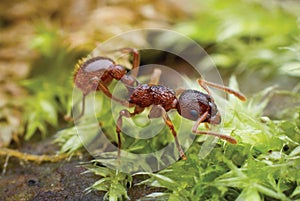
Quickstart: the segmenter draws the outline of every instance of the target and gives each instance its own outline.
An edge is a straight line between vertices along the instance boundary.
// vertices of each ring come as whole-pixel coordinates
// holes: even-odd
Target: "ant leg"
[[[205,120],[209,113],[207,110],[201,117],[197,120],[192,129],[192,132],[196,134],[202,134],[214,136],[225,140],[233,144],[237,144],[237,141],[233,137],[222,134],[216,132],[208,131],[201,131],[197,130],[200,124],[201,123]]]
[[[232,144],[237,144],[237,143],[236,139],[230,136],[229,136],[215,132],[209,131],[196,131],[195,134],[201,134],[214,136],[227,141],[228,142]]]
[[[181,147],[178,140],[177,136],[177,132],[176,132],[173,124],[166,111],[162,106],[158,105],[156,107],[160,108],[161,112],[161,116],[162,116],[164,120],[166,125],[168,126],[171,131],[173,135],[175,140],[175,144],[179,152],[180,156],[183,160],[186,160],[187,158],[184,153],[184,152]]]
[[[76,121],[84,115],[85,109],[85,98],[87,96],[83,94],[82,101],[82,108],[81,112],[77,117],[72,120],[75,121]]]
[[[134,48],[122,48],[118,50],[116,50],[121,52],[124,53],[132,53],[133,57],[133,68],[138,68],[140,64],[140,55],[138,50]]]
[[[207,91],[209,95],[211,95],[209,90],[207,86],[210,86],[215,88],[226,92],[230,94],[232,94],[238,98],[242,101],[246,101],[246,97],[241,93],[234,90],[228,87],[217,84],[203,80],[204,79],[199,79],[197,80],[199,84],[199,85]]]
[[[209,127],[208,123],[205,123],[205,128],[208,129],[209,129]]]
[[[68,115],[69,116],[65,116],[65,120],[68,121],[76,121],[81,118],[84,114],[85,110],[85,99],[86,95],[83,94],[82,101],[82,108],[80,113],[77,117],[73,118]]]
[[[149,83],[149,85],[158,85],[160,79],[161,73],[162,73],[160,69],[156,68],[155,68],[151,76]]]
[[[140,54],[138,50],[134,48],[122,48],[115,51],[119,51],[123,53],[132,53],[133,57],[132,66],[132,71],[131,76],[134,78],[136,78],[138,74],[139,70],[140,62]]]
[[[122,144],[121,139],[121,130],[123,122],[123,117],[130,118],[136,115],[141,113],[142,111],[143,113],[144,108],[143,108],[136,106],[133,113],[129,112],[127,109],[122,110],[119,112],[119,116],[117,120],[116,129],[118,140],[118,160],[120,157],[120,153]]]
[[[102,92],[108,97],[124,106],[128,108],[128,106],[129,108],[131,104],[127,101],[123,100],[121,100],[113,96],[110,92],[106,86],[101,83],[98,84],[98,85],[101,89]]]

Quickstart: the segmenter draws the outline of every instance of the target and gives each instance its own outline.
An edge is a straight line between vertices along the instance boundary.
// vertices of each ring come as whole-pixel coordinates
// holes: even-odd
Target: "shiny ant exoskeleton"
[[[132,74],[130,75],[127,74],[128,70],[124,66],[115,63],[112,59],[105,57],[100,57],[100,56],[89,59],[88,60],[79,62],[76,66],[73,76],[73,81],[76,87],[82,91],[82,108],[80,114],[74,118],[66,117],[67,120],[71,120],[75,121],[82,117],[84,113],[85,109],[85,98],[90,92],[97,91],[102,91],[106,96],[119,103],[125,106],[126,102],[117,98],[112,95],[108,88],[109,84],[114,80],[119,80],[127,86],[131,86],[137,85],[136,77],[138,72],[140,59],[139,53],[136,49],[132,48],[122,48],[114,51],[119,51],[123,53],[132,53],[133,57],[132,62]]]
[[[180,145],[177,137],[177,133],[171,120],[167,112],[174,109],[183,117],[196,122],[191,131],[196,134],[203,134],[215,136],[225,140],[236,145],[236,140],[232,137],[212,131],[199,131],[198,128],[201,123],[212,124],[220,124],[221,117],[213,98],[207,86],[213,87],[234,95],[244,102],[247,98],[242,94],[227,87],[209,82],[202,79],[198,79],[198,84],[208,93],[206,94],[196,90],[186,89],[188,90],[181,90],[177,93],[172,89],[162,85],[158,85],[159,76],[160,72],[158,71],[152,75],[149,84],[139,84],[136,79],[139,67],[139,62],[140,58],[139,53],[136,49],[130,48],[123,48],[118,50],[124,53],[133,53],[133,60],[132,69],[134,70],[132,74],[128,75],[128,71],[124,66],[117,64],[112,60],[106,57],[96,57],[83,62],[75,69],[74,76],[74,84],[83,92],[82,103],[82,109],[80,114],[72,120],[77,120],[84,114],[85,102],[85,98],[91,91],[102,91],[108,97],[126,107],[130,108],[134,107],[133,113],[125,109],[120,111],[116,126],[116,130],[118,138],[118,159],[120,156],[120,152],[122,144],[121,139],[121,132],[123,117],[130,118],[144,111],[145,108],[151,107],[148,117],[153,118],[162,117],[165,123],[171,131],[174,137],[176,146],[182,159],[187,159]],[[108,88],[109,84],[114,80],[119,80],[125,85],[129,93],[129,100],[120,100],[112,95]]]
[[[177,137],[177,133],[171,120],[167,112],[172,109],[175,109],[181,116],[190,120],[196,121],[191,131],[196,134],[203,134],[215,136],[225,140],[235,145],[237,142],[233,137],[210,131],[201,131],[197,129],[201,123],[216,124],[220,124],[221,120],[221,117],[213,98],[207,86],[213,87],[234,95],[244,102],[247,98],[242,94],[227,87],[209,82],[202,79],[198,79],[199,85],[208,93],[206,94],[199,91],[188,89],[179,91],[179,97],[177,98],[175,90],[162,85],[144,84],[140,84],[132,89],[132,92],[128,100],[128,107],[134,107],[134,111],[131,112],[126,109],[120,111],[117,121],[116,130],[118,137],[118,159],[120,156],[121,144],[121,132],[123,117],[130,118],[144,111],[145,108],[152,106],[149,113],[148,117],[153,118],[162,117],[165,123],[171,131],[174,137],[176,146],[182,159],[187,159],[180,145]]]

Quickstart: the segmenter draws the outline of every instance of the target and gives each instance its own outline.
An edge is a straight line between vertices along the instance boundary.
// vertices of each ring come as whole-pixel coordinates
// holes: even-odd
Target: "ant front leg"
[[[233,144],[237,144],[237,143],[236,139],[230,136],[229,136],[215,132],[209,131],[199,131],[198,128],[200,124],[201,123],[206,119],[209,113],[207,110],[203,115],[199,118],[198,119],[194,125],[192,129],[192,132],[196,134],[201,134],[214,136],[225,140]]]
[[[119,116],[117,120],[116,129],[118,140],[118,159],[120,159],[120,153],[122,145],[121,138],[121,130],[123,123],[123,117],[130,118],[136,115],[141,113],[142,111],[143,113],[144,108],[143,108],[136,106],[133,113],[130,112],[126,109],[122,110],[119,112]]]
[[[171,120],[166,111],[163,107],[159,105],[154,105],[156,106],[153,106],[150,112],[149,116],[152,117],[158,117],[160,114],[163,118],[165,123],[169,128],[171,131],[175,141],[175,144],[179,152],[180,156],[183,160],[186,160],[187,158],[184,153],[180,145],[177,137],[177,133]],[[159,115],[159,111],[160,109],[160,113]],[[152,112],[152,116],[151,114]],[[156,115],[153,115],[154,114]]]

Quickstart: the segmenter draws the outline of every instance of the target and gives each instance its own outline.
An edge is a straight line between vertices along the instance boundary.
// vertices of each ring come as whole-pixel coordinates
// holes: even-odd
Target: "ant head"
[[[195,121],[199,119],[205,112],[209,112],[208,113],[207,117],[202,121],[212,124],[220,124],[221,120],[221,117],[216,105],[211,97],[207,94],[205,94],[199,91],[193,90],[187,90],[183,91],[178,100],[177,107],[179,114],[185,118]]]
[[[91,92],[97,90],[97,87],[100,80],[105,72],[110,66],[114,66],[114,62],[110,59],[105,57],[94,57],[96,58],[89,59],[85,61],[80,61],[76,66],[73,77],[75,85],[80,89],[81,89],[84,94],[87,94]]]
[[[211,108],[209,123],[212,124],[220,124],[221,122],[221,116],[217,108],[216,104],[212,101],[213,102],[209,102],[211,103],[209,104]]]

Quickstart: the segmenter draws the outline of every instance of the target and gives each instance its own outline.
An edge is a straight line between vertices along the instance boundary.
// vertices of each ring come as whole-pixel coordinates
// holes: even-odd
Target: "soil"
[[[2,170],[2,174],[0,177],[0,201],[14,201],[18,200],[25,201],[45,201],[66,200],[68,201],[103,200],[105,192],[93,191],[89,193],[85,193],[85,189],[91,186],[95,182],[101,178],[91,173],[84,173],[86,170],[81,164],[88,162],[93,158],[84,150],[82,150],[81,155],[74,155],[71,159],[67,159],[57,162],[44,162],[40,164],[34,162],[24,161],[14,157],[10,157],[4,170]],[[55,150],[58,150],[58,147],[54,145],[50,139],[45,139],[47,140],[32,142],[32,141],[22,145],[20,151],[24,153],[29,153],[38,155],[45,154],[55,154]],[[128,189],[128,195],[131,200],[136,200],[143,197],[152,192],[160,190],[143,185],[133,185],[142,181],[144,178],[134,177],[132,187]],[[1,157],[0,159],[1,169],[5,163],[5,158]]]
[[[86,170],[80,163],[89,161],[91,158],[88,153],[84,153],[80,156],[74,156],[68,160],[66,159],[55,163],[51,162],[44,162],[40,164],[34,163],[36,162],[23,161],[17,158],[10,157],[8,161],[7,166],[2,173],[0,181],[0,200],[10,201],[19,200],[25,201],[30,200],[34,201],[43,200],[99,200],[103,197],[104,193],[92,192],[87,194],[83,191],[99,179],[95,175],[87,173],[88,174],[82,174]],[[57,147],[52,144],[51,140],[48,139],[41,142],[28,142],[21,147],[20,151],[24,153],[29,153],[37,155],[46,154],[54,154]]]

